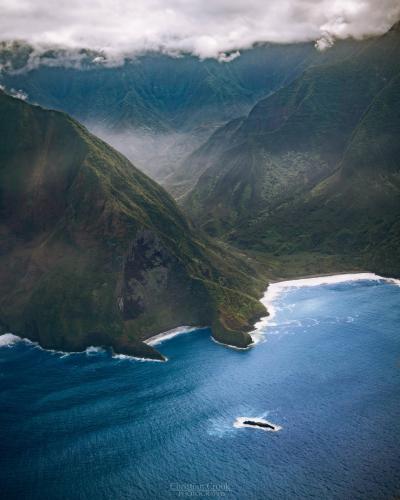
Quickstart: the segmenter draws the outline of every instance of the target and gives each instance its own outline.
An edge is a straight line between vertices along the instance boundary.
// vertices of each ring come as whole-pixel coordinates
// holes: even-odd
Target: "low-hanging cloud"
[[[238,50],[248,48],[258,42],[290,43],[315,40],[318,48],[325,49],[337,39],[352,37],[357,39],[386,32],[400,17],[400,0],[187,0],[70,0],[66,3],[55,0],[0,0],[0,37],[4,40],[23,39],[37,47],[55,46],[73,49],[83,47],[101,52],[110,60],[126,55],[153,50],[174,54],[191,53],[202,58],[212,57],[227,62],[238,55]]]

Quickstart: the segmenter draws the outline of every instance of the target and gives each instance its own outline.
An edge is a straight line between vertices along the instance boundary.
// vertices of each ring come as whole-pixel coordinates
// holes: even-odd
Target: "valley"
[[[150,54],[127,60],[115,67],[98,67],[93,54],[85,52],[77,67],[65,67],[57,52],[46,54],[33,65],[32,50],[27,44],[2,44],[0,52],[3,68],[1,83],[9,92],[27,96],[27,101],[67,112],[81,121],[161,183],[177,199],[180,209],[165,191],[134,167],[128,160],[65,114],[48,111],[1,93],[3,137],[10,137],[3,147],[1,203],[3,240],[1,306],[3,327],[53,347],[71,349],[84,348],[94,338],[123,352],[152,353],[152,348],[142,342],[145,338],[182,325],[212,326],[216,340],[242,347],[252,342],[247,332],[264,311],[258,300],[268,281],[320,274],[368,270],[387,276],[399,277],[400,193],[399,174],[400,99],[400,35],[398,23],[386,35],[361,41],[343,40],[325,52],[318,52],[311,44],[259,46],[228,63]],[[58,304],[57,296],[66,286],[69,291]],[[68,337],[72,327],[77,331],[75,338]]]
[[[400,499],[400,328],[400,0],[212,0],[101,0],[58,2],[43,0],[0,0],[0,497],[9,500],[159,500],[208,497],[230,500],[367,500]]]

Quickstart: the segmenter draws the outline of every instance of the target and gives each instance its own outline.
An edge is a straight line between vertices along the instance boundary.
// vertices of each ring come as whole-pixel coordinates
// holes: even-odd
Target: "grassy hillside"
[[[279,45],[262,46],[243,52],[241,56],[229,63],[222,63],[212,59],[202,60],[188,55],[176,57],[152,53],[137,55],[119,62],[115,66],[99,63],[101,55],[83,49],[74,51],[50,50],[40,53],[25,43],[0,43],[0,82],[6,89],[25,92],[29,102],[66,112],[86,125],[96,134],[120,151],[141,169],[160,182],[180,167],[181,161],[204,142],[215,130],[225,122],[248,112],[258,100],[296,77],[316,58],[322,57],[311,44]]]
[[[257,104],[232,135],[228,126],[219,131],[218,148],[214,143],[210,154],[204,154],[213,139],[194,155],[196,161],[206,163],[207,167],[196,186],[184,202],[185,207],[200,223],[218,232],[230,230],[250,214],[267,210],[302,190],[307,190],[336,169],[353,132],[370,104],[390,79],[400,71],[400,34],[394,30],[381,38],[359,43],[359,49],[353,57],[336,60],[308,68],[298,79]]]
[[[306,255],[313,251],[319,264],[328,256],[334,256],[339,268],[348,267],[368,267],[386,273],[399,274],[396,246],[398,242],[399,166],[399,116],[400,34],[396,26],[382,38],[360,42],[360,50],[352,57],[309,68],[294,82],[257,104],[232,136],[220,131],[218,144],[205,144],[203,150],[212,152],[207,157],[207,167],[195,186],[183,202],[184,207],[197,223],[211,234],[218,235],[239,246],[271,257],[295,255],[301,268]],[[332,270],[332,258],[326,269]]]
[[[264,312],[257,299],[264,285],[252,277],[252,268],[224,249],[196,235],[170,196],[122,156],[65,114],[29,105],[0,91],[0,240],[0,317],[2,329],[37,340],[44,346],[58,349],[79,350],[91,344],[112,346],[116,351],[139,355],[160,356],[141,341],[147,337],[180,325],[211,325],[215,338],[243,347],[251,341],[246,332],[254,319]]]
[[[338,169],[334,174],[316,185],[311,191],[288,202],[247,230],[243,230],[245,245],[253,246],[257,240],[258,247],[277,254],[287,254],[316,252],[328,255],[342,255],[350,263],[390,276],[400,276],[400,143],[396,138],[400,137],[400,75],[396,75],[384,88],[373,101],[355,130]]]

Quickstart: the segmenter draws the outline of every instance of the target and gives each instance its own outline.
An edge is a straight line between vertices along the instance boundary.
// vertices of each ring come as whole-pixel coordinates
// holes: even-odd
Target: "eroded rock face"
[[[0,331],[8,331],[38,342],[45,348],[80,352],[90,345],[110,346],[117,353],[164,359],[155,349],[141,342],[151,336],[182,325],[216,325],[216,331],[234,329],[232,338],[260,306],[257,297],[258,286],[253,285],[253,279],[239,270],[238,259],[226,251],[212,249],[196,235],[174,202],[165,191],[139,171],[122,156],[65,115],[33,106],[8,96],[0,91],[0,162]]]
[[[154,294],[160,294],[167,288],[169,274],[173,259],[162,244],[161,240],[152,231],[145,229],[139,230],[135,238],[130,244],[124,264],[120,289],[118,295],[118,305],[125,321],[134,319],[144,312],[146,304],[154,298]]]
[[[117,302],[124,324],[124,329],[128,336],[134,336],[142,341],[152,335],[186,324],[196,326],[209,323],[211,314],[207,292],[202,282],[191,277],[189,272],[184,263],[175,255],[173,251],[157,232],[146,228],[142,228],[137,231],[134,239],[130,241],[124,259],[117,287]]]

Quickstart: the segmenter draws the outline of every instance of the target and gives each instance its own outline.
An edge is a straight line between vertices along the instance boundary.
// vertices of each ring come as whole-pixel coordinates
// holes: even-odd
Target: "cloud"
[[[83,47],[103,54],[95,62],[101,64],[105,60],[120,60],[121,56],[153,50],[174,54],[191,53],[201,58],[213,57],[221,61],[228,61],[239,55],[238,50],[248,48],[258,42],[290,43],[315,40],[317,48],[324,49],[330,46],[335,40],[350,37],[358,38],[385,33],[400,17],[400,0],[206,0],[70,0],[66,3],[55,0],[0,0],[0,32],[3,40],[27,40],[39,51],[49,46],[60,47],[73,50]]]

